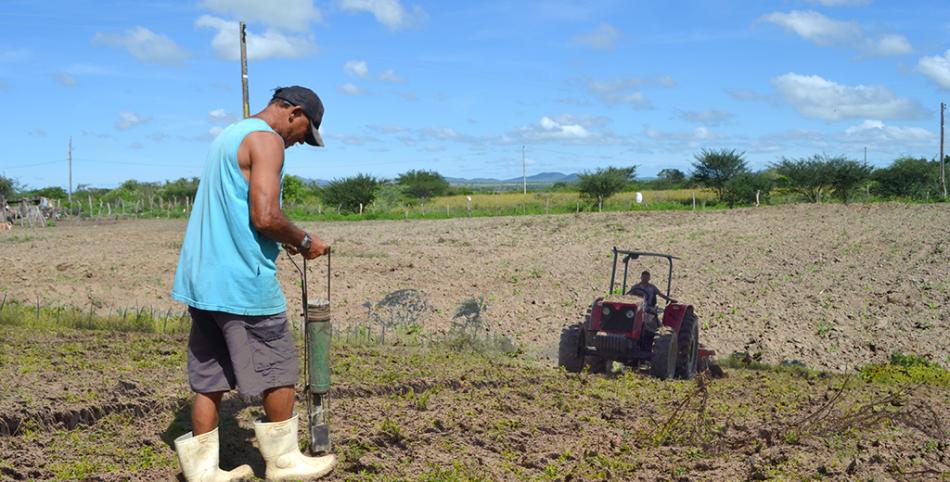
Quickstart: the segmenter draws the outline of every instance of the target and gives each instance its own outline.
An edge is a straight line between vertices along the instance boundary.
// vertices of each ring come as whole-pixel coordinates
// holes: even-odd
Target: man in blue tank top
[[[196,393],[192,408],[192,432],[175,439],[176,450],[186,480],[223,481],[254,477],[247,464],[227,472],[218,467],[218,411],[223,393],[236,389],[244,396],[262,395],[266,420],[255,422],[256,436],[267,467],[267,480],[289,480],[312,479],[327,474],[336,463],[335,456],[307,457],[300,452],[297,437],[298,417],[293,411],[299,363],[293,337],[287,321],[285,299],[276,277],[276,259],[281,244],[291,254],[301,254],[309,260],[327,253],[330,247],[318,237],[295,226],[281,211],[281,196],[284,170],[284,149],[300,143],[324,146],[318,129],[325,109],[317,94],[301,86],[278,88],[263,111],[227,127],[212,141],[183,241],[171,297],[189,306],[192,322],[188,346],[188,376],[191,389]]]

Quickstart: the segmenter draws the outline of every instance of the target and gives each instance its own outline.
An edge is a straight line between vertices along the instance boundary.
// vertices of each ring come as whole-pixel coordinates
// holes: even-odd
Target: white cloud
[[[904,55],[913,52],[913,48],[908,40],[903,36],[894,34],[882,35],[877,39],[866,39],[865,51],[871,55],[880,56]]]
[[[648,79],[637,77],[607,80],[588,80],[586,85],[589,92],[593,94],[606,104],[611,105],[626,104],[635,109],[647,109],[652,108],[652,104],[639,89],[646,86],[672,87],[676,85],[675,81],[668,74],[652,79]]]
[[[208,117],[211,122],[232,123],[238,119],[236,114],[229,112],[222,108],[218,108],[213,110],[208,113]]]
[[[861,28],[856,22],[843,22],[834,20],[814,11],[792,11],[788,13],[775,12],[765,15],[762,19],[780,26],[804,38],[822,46],[833,45],[837,43],[854,41],[864,36]]]
[[[344,72],[352,76],[363,78],[367,76],[369,72],[368,67],[366,61],[362,60],[349,60],[344,65]]]
[[[277,7],[273,3],[256,0],[201,0],[200,6],[221,14],[249,22],[260,22],[268,26],[287,30],[305,31],[311,22],[317,22],[322,20],[321,12],[314,6],[313,0],[282,0]]]
[[[216,138],[223,130],[223,128],[218,126],[214,126],[209,129],[208,134],[208,138],[212,139]]]
[[[913,51],[911,44],[904,36],[895,34],[887,34],[874,38],[868,35],[857,22],[848,22],[835,20],[814,11],[792,11],[787,13],[775,12],[762,16],[762,20],[775,24],[806,39],[820,46],[844,46],[857,49],[870,56],[889,56],[906,54]]]
[[[247,31],[247,55],[250,60],[273,58],[297,58],[309,55],[316,52],[317,48],[311,35],[287,35],[274,29],[267,29],[262,35]],[[218,31],[212,40],[212,45],[218,57],[228,60],[240,60],[240,43],[238,27],[238,22],[230,21],[208,15],[203,15],[194,23],[197,27],[214,29]]]
[[[597,27],[593,31],[578,35],[572,38],[572,43],[585,46],[597,49],[613,49],[622,36],[622,33],[608,23],[604,22]]]
[[[427,20],[428,15],[422,7],[415,4],[410,12],[401,4],[399,0],[340,0],[339,4],[343,10],[353,12],[365,12],[372,13],[377,21],[385,25],[392,30],[396,30],[420,24]]]
[[[926,129],[918,127],[910,127],[890,126],[879,120],[864,120],[861,124],[849,127],[845,131],[845,135],[852,138],[858,138],[868,140],[902,142],[929,142],[937,137],[934,133]]]
[[[586,128],[578,123],[572,123],[572,118],[563,116],[557,120],[544,116],[535,124],[521,128],[518,132],[520,138],[527,140],[580,140],[589,138],[593,135]]]
[[[150,30],[139,25],[126,31],[122,34],[113,34],[97,33],[92,40],[93,44],[101,44],[125,49],[132,55],[142,62],[173,66],[179,65],[188,57],[188,53],[167,36],[154,33]]]
[[[351,83],[345,83],[339,87],[339,92],[349,95],[360,95],[366,93],[363,89]]]
[[[144,148],[144,144],[140,142],[133,142],[128,145],[128,149],[139,150]]]
[[[379,74],[379,80],[392,83],[400,83],[404,82],[404,79],[397,75],[393,69],[388,69]]]
[[[941,56],[933,56],[923,57],[918,61],[917,70],[936,83],[942,88],[950,90],[950,48]]]
[[[118,112],[118,119],[115,124],[116,129],[122,130],[126,130],[138,125],[146,123],[150,121],[150,118],[141,116],[133,112],[128,111]]]
[[[926,115],[926,111],[917,101],[897,96],[884,86],[867,86],[863,85],[851,86],[842,85],[815,75],[807,76],[794,73],[787,73],[772,80],[778,94],[796,110],[805,117],[833,120],[856,118],[887,119],[916,119]]]
[[[62,85],[69,87],[77,86],[77,82],[74,76],[67,72],[59,72],[53,75],[53,76],[56,81]]]

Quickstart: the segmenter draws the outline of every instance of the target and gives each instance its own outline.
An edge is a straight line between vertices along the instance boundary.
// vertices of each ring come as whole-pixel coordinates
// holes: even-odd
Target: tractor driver
[[[644,306],[646,310],[656,313],[657,295],[663,298],[669,303],[677,303],[677,301],[664,294],[654,285],[650,283],[651,276],[649,271],[643,271],[641,274],[641,279],[640,283],[636,284],[629,290],[628,294],[632,295],[641,296],[644,300]]]

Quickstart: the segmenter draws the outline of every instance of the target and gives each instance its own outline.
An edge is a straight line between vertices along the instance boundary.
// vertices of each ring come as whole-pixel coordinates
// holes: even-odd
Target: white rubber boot
[[[218,429],[216,428],[212,431],[194,437],[192,431],[175,439],[175,448],[185,479],[189,482],[225,482],[243,480],[248,480],[254,477],[253,471],[249,465],[242,465],[230,471],[224,471],[219,468],[219,440]]]
[[[337,461],[335,455],[329,455],[318,457],[309,457],[302,454],[299,448],[298,439],[298,431],[299,419],[297,414],[285,421],[270,423],[255,420],[254,427],[260,450],[266,464],[266,480],[271,481],[296,480],[312,480],[328,474],[334,467]]]

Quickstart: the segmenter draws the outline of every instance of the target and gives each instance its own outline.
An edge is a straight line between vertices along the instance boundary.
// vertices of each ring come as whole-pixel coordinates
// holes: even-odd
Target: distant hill
[[[483,187],[492,186],[508,186],[521,185],[523,181],[521,177],[507,179],[485,178],[468,178],[444,177],[450,184],[456,186],[479,186]],[[549,186],[559,182],[572,183],[578,181],[579,177],[577,173],[567,174],[556,172],[544,172],[526,177],[526,181],[531,186]],[[321,187],[324,187],[331,181],[322,179],[311,179],[305,178],[304,181],[310,183],[315,183]]]
[[[532,185],[550,185],[559,182],[576,182],[578,179],[578,173],[567,174],[556,172],[544,172],[535,175],[527,176],[525,180]],[[453,185],[502,185],[521,184],[523,181],[522,177],[506,179],[484,178],[464,178],[446,177],[446,180]]]

